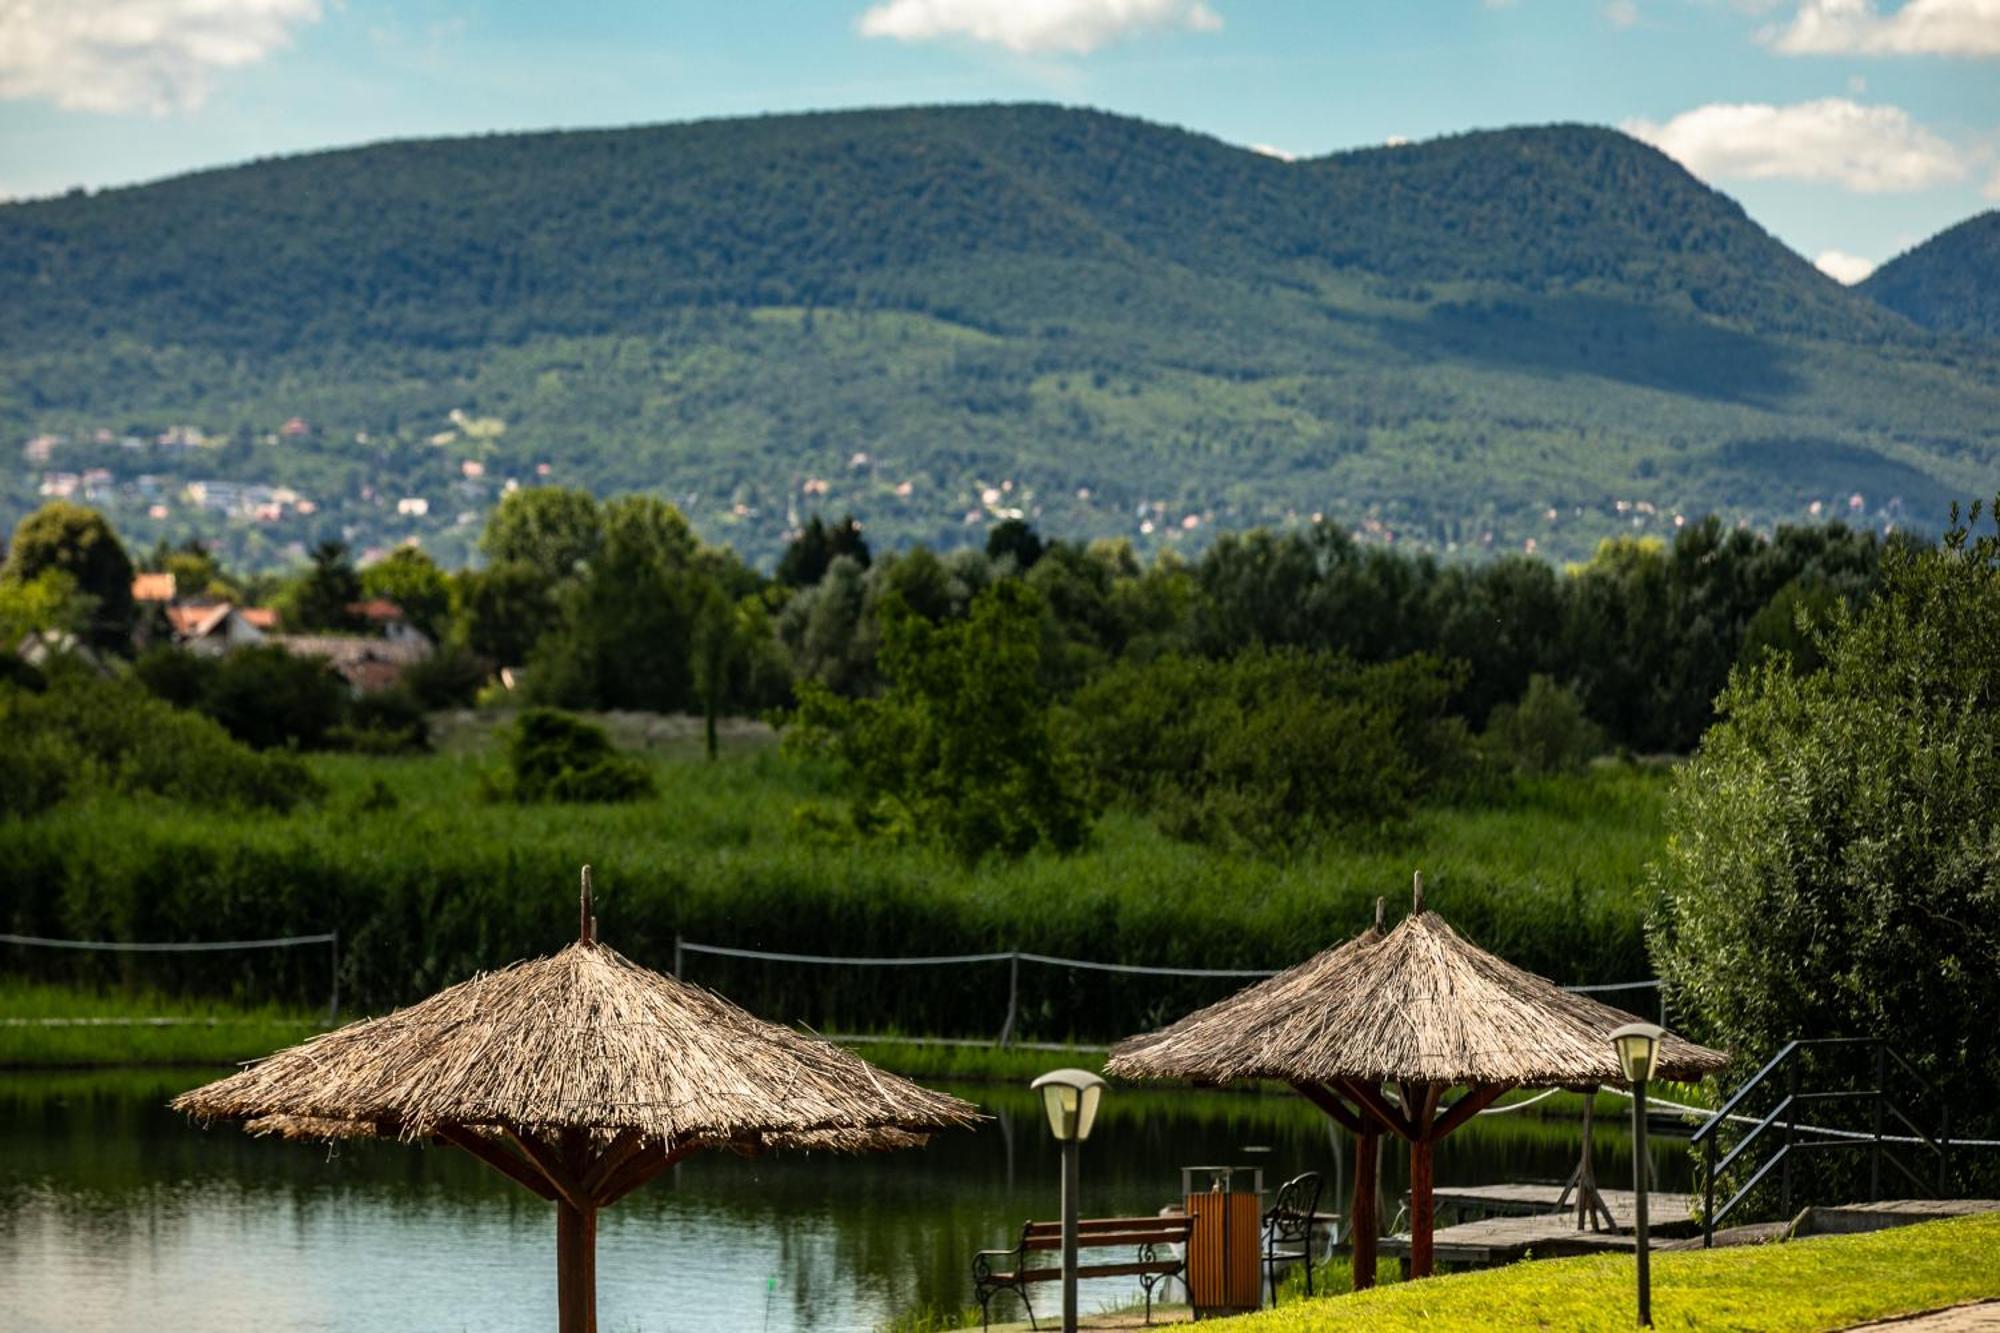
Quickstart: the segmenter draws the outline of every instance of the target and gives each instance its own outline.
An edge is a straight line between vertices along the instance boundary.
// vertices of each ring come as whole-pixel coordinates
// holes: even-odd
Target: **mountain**
[[[1858,287],[1864,295],[1924,327],[1938,331],[1987,338],[2000,338],[2000,210],[1990,210],[1951,228],[1885,264]]]
[[[1669,530],[1673,513],[1718,510],[1757,524],[1806,516],[1816,500],[1869,523],[1926,523],[1995,473],[2000,358],[1951,343],[1827,279],[1660,153],[1613,131],[1576,126],[1504,130],[1291,162],[1133,119],[1047,106],[989,106],[779,116],[647,128],[389,143],[0,208],[0,429],[29,442],[1,509],[22,510],[51,488],[91,494],[140,536],[220,535],[238,558],[266,560],[334,528],[367,545],[414,537],[457,559],[501,486],[546,481],[668,494],[709,537],[767,557],[806,510],[854,511],[880,539],[954,544],[1015,510],[1062,534],[1196,542],[1212,529],[1325,514],[1385,539],[1582,554],[1608,533]]]

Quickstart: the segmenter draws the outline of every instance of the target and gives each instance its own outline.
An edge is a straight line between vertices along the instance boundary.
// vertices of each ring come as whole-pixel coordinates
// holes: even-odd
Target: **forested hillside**
[[[768,558],[807,511],[854,511],[881,541],[953,543],[1016,511],[1066,532],[1199,544],[1210,530],[1326,515],[1377,541],[1582,554],[1608,532],[1671,531],[1677,515],[1714,511],[1761,527],[1831,509],[1869,526],[1936,524],[1949,497],[1977,492],[1995,471],[2000,359],[1952,344],[1828,280],[1659,153],[1612,131],[1577,127],[1507,130],[1290,163],[1174,129],[1092,112],[1026,105],[785,116],[638,129],[386,144],[0,208],[0,429],[26,446],[0,522],[56,492],[104,505],[134,537],[223,536],[231,557],[263,564],[332,529],[367,546],[417,536],[450,561],[466,555],[482,514],[509,482],[652,490],[681,504],[704,534]]]
[[[1858,289],[1875,301],[1930,329],[1979,337],[2000,338],[2000,209],[1971,218],[1883,265]]]

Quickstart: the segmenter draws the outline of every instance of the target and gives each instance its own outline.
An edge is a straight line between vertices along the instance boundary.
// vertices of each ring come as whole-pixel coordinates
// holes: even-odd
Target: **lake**
[[[0,1076],[0,1322],[13,1332],[145,1330],[546,1330],[553,1322],[555,1294],[553,1209],[455,1151],[370,1143],[327,1147],[253,1139],[232,1128],[196,1129],[163,1102],[213,1073],[176,1072]],[[909,1308],[971,1306],[971,1253],[1010,1243],[1022,1219],[1057,1216],[1057,1154],[1030,1094],[1022,1087],[947,1085],[996,1117],[976,1131],[940,1135],[928,1149],[870,1157],[790,1156],[750,1160],[714,1153],[690,1161],[600,1216],[599,1322],[604,1331],[869,1330]],[[1177,1197],[1180,1166],[1218,1162],[1264,1165],[1268,1186],[1309,1168],[1326,1175],[1325,1209],[1341,1209],[1350,1144],[1302,1100],[1286,1095],[1111,1089],[1082,1161],[1085,1215],[1153,1211]],[[1578,1122],[1529,1112],[1480,1118],[1439,1149],[1440,1184],[1564,1179],[1575,1162]],[[1630,1181],[1630,1142],[1621,1124],[1599,1125],[1597,1166],[1607,1186]],[[1661,1188],[1687,1189],[1691,1171],[1683,1144],[1667,1139],[1654,1156]],[[1086,1309],[1121,1303],[1137,1291],[1115,1281],[1083,1284]],[[1407,1160],[1390,1148],[1384,1183],[1400,1191]]]

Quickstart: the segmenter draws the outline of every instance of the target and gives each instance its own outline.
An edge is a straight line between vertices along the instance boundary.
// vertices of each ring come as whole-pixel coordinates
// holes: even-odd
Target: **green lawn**
[[[1654,1322],[1661,1329],[1796,1331],[1840,1329],[1856,1323],[2000,1296],[2000,1215],[1989,1214],[1855,1236],[1817,1237],[1775,1245],[1655,1254],[1652,1265]],[[1628,1256],[1593,1256],[1527,1263],[1311,1301],[1225,1322],[1232,1333],[1312,1333],[1356,1328],[1382,1333],[1406,1330],[1521,1328],[1622,1331],[1634,1324],[1634,1260]]]

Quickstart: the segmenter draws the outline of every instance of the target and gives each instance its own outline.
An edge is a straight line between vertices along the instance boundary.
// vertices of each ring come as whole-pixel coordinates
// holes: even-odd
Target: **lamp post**
[[[1089,1136],[1105,1084],[1101,1077],[1088,1071],[1073,1068],[1054,1070],[1035,1079],[1030,1087],[1040,1092],[1054,1138],[1062,1145],[1061,1203],[1062,1219],[1061,1245],[1062,1327],[1065,1333],[1075,1333],[1077,1326],[1077,1239],[1079,1204],[1079,1146]]]
[[[1637,1269],[1637,1311],[1639,1326],[1651,1327],[1647,1190],[1646,1086],[1656,1070],[1663,1029],[1654,1024],[1639,1022],[1622,1026],[1609,1034],[1621,1071],[1632,1087],[1633,1098],[1635,1226]]]

